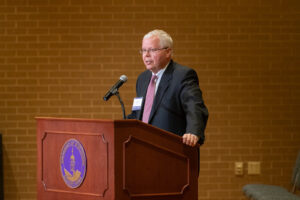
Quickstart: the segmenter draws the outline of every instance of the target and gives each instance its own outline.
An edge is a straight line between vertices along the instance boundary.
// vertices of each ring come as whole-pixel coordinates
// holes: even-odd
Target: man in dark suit
[[[139,75],[136,85],[137,98],[135,98],[132,113],[127,117],[133,119],[138,119],[162,129],[172,132],[183,137],[183,143],[193,147],[198,143],[203,144],[205,137],[204,132],[208,117],[208,111],[203,101],[198,79],[196,72],[192,69],[174,62],[171,58],[172,54],[173,42],[169,34],[161,30],[155,30],[146,34],[143,39],[142,48],[140,52],[147,70]]]

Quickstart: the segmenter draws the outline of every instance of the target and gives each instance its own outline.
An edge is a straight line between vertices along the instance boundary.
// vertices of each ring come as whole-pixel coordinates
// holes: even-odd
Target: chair
[[[4,191],[3,176],[3,157],[2,142],[2,133],[0,133],[0,200],[3,200],[4,198]]]
[[[300,189],[300,150],[298,154],[298,155],[293,171],[291,183],[292,183],[292,191],[290,192],[286,189],[282,187],[273,185],[259,184],[248,184],[243,187],[243,191],[245,195],[246,196],[252,200],[300,200],[300,196],[293,194],[296,190]]]

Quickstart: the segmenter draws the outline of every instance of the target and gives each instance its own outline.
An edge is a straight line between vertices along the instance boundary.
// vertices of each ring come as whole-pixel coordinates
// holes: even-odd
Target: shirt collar
[[[156,82],[155,93],[156,95],[156,91],[157,92],[160,81],[166,69],[170,62],[162,69],[160,70],[155,74],[153,72],[152,75],[156,75],[158,77]]]
[[[152,72],[152,75],[156,75],[158,78],[160,80],[163,74],[167,67],[170,63],[170,61],[166,66],[157,72],[156,74]]]

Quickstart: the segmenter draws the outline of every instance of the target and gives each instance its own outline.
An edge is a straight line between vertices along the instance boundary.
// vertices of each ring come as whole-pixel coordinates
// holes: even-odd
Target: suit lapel
[[[173,62],[171,61],[163,75],[160,81],[159,86],[156,93],[152,108],[149,118],[149,122],[150,122],[158,108],[167,89],[169,87],[170,81],[172,78],[173,66]]]

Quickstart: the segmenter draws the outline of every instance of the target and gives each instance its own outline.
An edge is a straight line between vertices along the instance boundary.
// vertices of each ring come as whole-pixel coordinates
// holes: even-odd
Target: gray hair
[[[144,35],[143,39],[154,37],[158,37],[160,41],[161,48],[168,47],[172,49],[173,47],[173,41],[170,35],[166,32],[165,31],[156,29],[156,30],[151,31],[149,32],[145,35]]]

